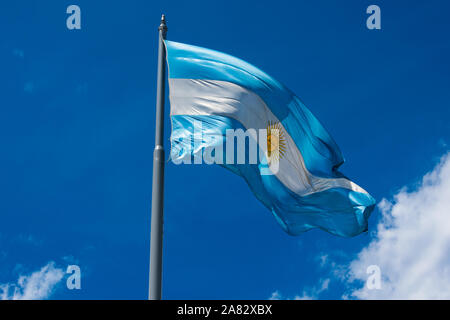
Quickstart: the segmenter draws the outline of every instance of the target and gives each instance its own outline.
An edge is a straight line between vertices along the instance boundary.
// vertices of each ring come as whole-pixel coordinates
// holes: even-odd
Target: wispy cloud
[[[350,263],[348,280],[360,284],[347,292],[348,298],[369,299],[450,299],[450,153],[444,156],[436,167],[429,173],[424,176],[418,188],[414,191],[409,191],[405,188],[399,191],[394,197],[392,201],[382,200],[379,206],[382,213],[382,219],[377,228],[376,236],[368,246],[361,251],[355,260]],[[366,269],[371,265],[378,265],[381,271],[381,289],[369,289],[365,284],[367,277]]]
[[[330,281],[330,279],[326,278],[328,279],[321,279],[318,286],[315,286],[307,289],[303,291],[302,295],[295,296],[294,300],[311,300],[318,299],[320,294],[328,289]]]
[[[318,299],[320,294],[328,289],[330,281],[331,280],[327,278],[325,279],[321,279],[318,286],[314,286],[309,288],[307,288],[303,291],[301,295],[296,295],[295,297],[291,298],[282,296],[278,290],[272,293],[272,294],[269,298],[269,300],[311,300]]]
[[[64,271],[60,268],[56,268],[54,262],[50,262],[39,270],[27,275],[23,275],[19,277],[16,283],[0,284],[0,298],[3,300],[39,300],[48,298],[53,292],[57,285],[62,279],[64,275]]]
[[[37,239],[34,235],[30,234],[19,233],[17,236],[14,240],[20,243],[29,244],[36,246],[41,246],[43,243],[43,241],[39,239]]]
[[[27,93],[33,93],[35,89],[35,86],[33,82],[31,81],[29,81],[25,83],[24,87],[24,91]]]
[[[18,48],[14,49],[13,48],[12,53],[13,55],[20,58],[24,58],[24,51],[20,49],[16,49]]]
[[[280,291],[276,291],[272,293],[268,300],[281,300],[282,298],[280,293],[278,292]]]

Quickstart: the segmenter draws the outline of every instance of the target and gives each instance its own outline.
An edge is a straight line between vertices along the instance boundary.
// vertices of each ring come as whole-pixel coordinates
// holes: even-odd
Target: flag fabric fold
[[[169,73],[169,92],[172,128],[171,141],[171,157],[173,162],[216,163],[243,177],[255,195],[272,213],[277,221],[288,234],[296,235],[317,227],[338,236],[351,237],[367,230],[369,217],[376,202],[367,192],[340,173],[337,169],[344,161],[341,151],[331,136],[304,104],[286,87],[259,69],[240,59],[213,50],[165,40]],[[230,140],[245,132],[246,146],[242,150],[237,142],[229,149]],[[258,150],[256,160],[251,145],[255,145]]]

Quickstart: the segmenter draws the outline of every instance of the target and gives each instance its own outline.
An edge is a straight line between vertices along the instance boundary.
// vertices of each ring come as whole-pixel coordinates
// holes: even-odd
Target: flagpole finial
[[[161,22],[159,27],[158,30],[163,32],[164,36],[165,34],[166,33],[168,28],[167,28],[165,16],[163,13],[161,17]]]

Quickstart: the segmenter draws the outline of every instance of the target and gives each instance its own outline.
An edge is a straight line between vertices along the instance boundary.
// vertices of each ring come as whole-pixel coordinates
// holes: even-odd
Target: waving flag
[[[241,60],[226,54],[203,48],[165,40],[168,63],[172,129],[171,142],[171,159],[176,162],[203,159],[211,159],[244,178],[255,195],[271,212],[286,232],[293,236],[314,228],[319,228],[339,236],[354,236],[367,230],[367,221],[376,201],[363,189],[341,174],[337,169],[345,161],[336,143],[315,117],[295,95],[280,83],[259,69]],[[251,148],[246,148],[244,155],[239,162],[239,150],[220,147],[236,137],[229,132],[250,132],[245,138],[256,142],[260,155],[256,161],[241,161],[245,159],[252,159]],[[255,136],[255,132],[266,132],[262,139]],[[207,151],[209,158],[204,156]]]

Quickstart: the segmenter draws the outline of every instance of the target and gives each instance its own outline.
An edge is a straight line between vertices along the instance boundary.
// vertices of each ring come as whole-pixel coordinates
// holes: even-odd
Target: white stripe
[[[171,111],[171,115],[215,115],[228,117],[237,120],[247,129],[252,128],[256,130],[261,129],[266,129],[269,121],[280,123],[286,140],[286,152],[279,162],[279,169],[274,175],[289,189],[298,195],[303,196],[336,187],[344,188],[363,193],[367,193],[366,191],[348,179],[342,178],[335,179],[316,177],[307,170],[301,153],[291,137],[282,124],[258,95],[238,85],[227,81],[184,79],[169,79]],[[266,150],[265,144],[260,144],[261,149]]]

